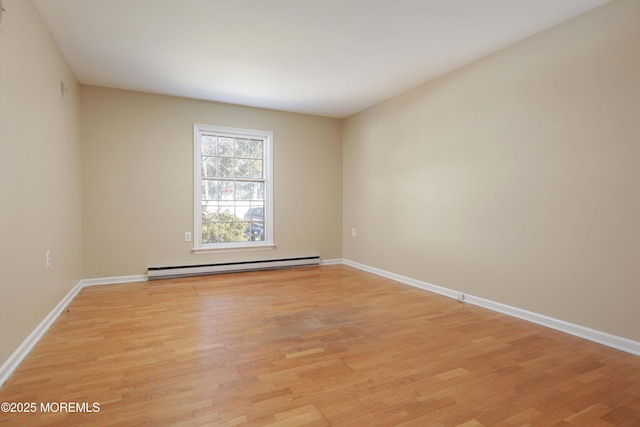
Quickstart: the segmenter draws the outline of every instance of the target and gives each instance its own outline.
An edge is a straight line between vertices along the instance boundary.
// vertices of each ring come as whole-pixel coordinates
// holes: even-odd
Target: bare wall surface
[[[9,357],[73,286],[82,279],[81,224],[81,163],[79,87],[70,69],[51,38],[30,1],[16,0],[2,0],[5,11],[2,21],[0,36],[0,326],[0,365]],[[64,81],[67,91],[65,101],[59,95],[59,82]],[[51,253],[51,266],[47,269],[45,253],[48,249]]]
[[[612,3],[347,119],[344,125],[343,249],[345,258],[388,271],[635,340],[640,340],[638,301],[640,297],[640,119],[640,1],[624,0]],[[351,237],[351,228],[357,228],[357,237]]]
[[[342,222],[342,124],[341,120],[231,105],[88,86],[82,86],[84,276],[88,278],[143,274],[147,267],[207,263],[314,255],[326,259],[342,257],[341,238]],[[192,242],[184,242],[184,232],[193,230],[193,123],[199,123],[274,131],[274,225],[276,250],[210,254],[192,254]]]

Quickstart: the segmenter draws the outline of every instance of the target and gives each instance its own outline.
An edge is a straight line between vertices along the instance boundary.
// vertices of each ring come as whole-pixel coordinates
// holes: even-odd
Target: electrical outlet
[[[51,266],[51,253],[48,249],[45,254],[46,256],[46,266],[47,268]]]
[[[354,237],[356,237],[356,229],[354,228],[352,228],[351,232],[351,236]]]
[[[192,240],[192,236],[191,232],[185,232],[184,234],[184,238],[185,242],[190,242]]]

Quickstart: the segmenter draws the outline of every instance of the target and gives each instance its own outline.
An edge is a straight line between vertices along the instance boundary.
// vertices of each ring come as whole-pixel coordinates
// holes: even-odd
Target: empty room
[[[204,425],[223,426],[640,426],[640,0],[0,0],[0,426]]]

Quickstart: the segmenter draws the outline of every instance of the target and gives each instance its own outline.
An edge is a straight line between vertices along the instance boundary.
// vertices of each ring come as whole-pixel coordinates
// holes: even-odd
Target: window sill
[[[252,246],[246,246],[222,248],[192,248],[192,252],[195,254],[204,254],[219,253],[238,252],[261,251],[268,250],[272,250],[276,248],[276,244],[264,244],[266,245]]]

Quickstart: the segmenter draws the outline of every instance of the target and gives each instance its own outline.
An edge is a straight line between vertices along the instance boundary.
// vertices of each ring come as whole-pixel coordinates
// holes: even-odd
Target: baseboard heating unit
[[[204,275],[208,275],[235,272],[261,270],[308,266],[317,266],[320,262],[319,256],[307,257],[251,261],[233,262],[212,264],[179,266],[157,267],[149,267],[147,274],[149,280]]]

